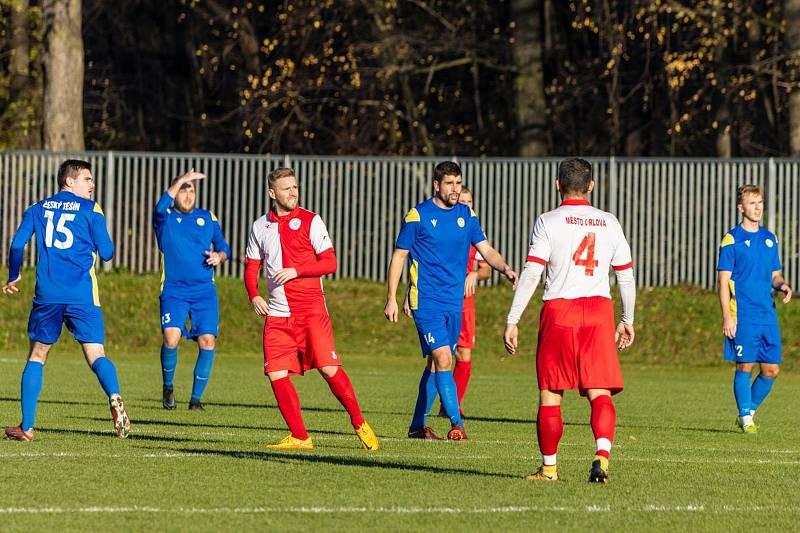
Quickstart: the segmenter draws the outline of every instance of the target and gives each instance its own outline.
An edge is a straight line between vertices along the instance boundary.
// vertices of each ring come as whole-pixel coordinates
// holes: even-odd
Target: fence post
[[[106,220],[106,224],[109,235],[113,235],[113,215],[114,211],[113,207],[114,189],[114,152],[109,150],[106,155],[106,173],[104,187],[104,196],[103,205]],[[111,269],[113,259],[103,263],[103,270],[108,273]],[[119,242],[114,244],[118,246]]]
[[[607,210],[618,217],[617,208],[617,173],[615,156],[611,155],[609,162],[609,176],[608,195]]]
[[[767,225],[769,230],[774,233],[776,228],[777,192],[776,193],[777,186],[776,167],[774,158],[770,157],[768,161],[768,180],[767,191],[768,199],[767,203],[768,213],[768,221]]]

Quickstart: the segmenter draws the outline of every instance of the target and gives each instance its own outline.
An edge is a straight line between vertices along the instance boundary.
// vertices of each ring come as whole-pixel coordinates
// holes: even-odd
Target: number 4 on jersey
[[[583,266],[585,269],[584,275],[588,276],[593,276],[595,267],[598,267],[598,262],[595,258],[595,244],[596,234],[593,232],[589,232],[581,242],[572,257],[574,264],[578,266]]]

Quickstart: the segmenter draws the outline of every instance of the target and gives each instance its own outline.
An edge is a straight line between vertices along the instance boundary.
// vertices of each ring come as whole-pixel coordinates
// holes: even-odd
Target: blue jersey
[[[223,236],[217,217],[208,210],[196,208],[188,214],[172,209],[173,198],[165,191],[156,205],[153,216],[153,224],[162,258],[162,293],[173,289],[181,291],[195,289],[201,290],[213,282],[214,267],[206,264],[205,251],[210,251],[212,243],[214,251],[223,252],[230,258],[231,251]]]
[[[96,202],[81,198],[69,191],[61,191],[55,195],[30,206],[25,212],[21,223],[12,241],[9,257],[9,281],[17,279],[22,265],[24,246],[35,232],[38,253],[34,302],[40,304],[89,304],[100,306],[98,286],[94,268],[97,258],[107,261],[113,257],[114,246],[107,231],[105,217],[101,208]]]
[[[409,289],[409,302],[412,310],[433,310],[462,312],[464,289],[470,246],[485,241],[486,237],[474,212],[467,206],[459,203],[449,209],[439,207],[432,199],[428,199],[410,210],[406,215],[395,244],[396,248],[408,250],[410,280]]]
[[[717,271],[728,271],[732,273],[730,282],[732,315],[739,323],[765,325],[778,322],[772,292],[772,273],[781,269],[777,238],[774,234],[762,227],[755,232],[746,231],[739,225],[730,230],[723,238],[720,245]]]

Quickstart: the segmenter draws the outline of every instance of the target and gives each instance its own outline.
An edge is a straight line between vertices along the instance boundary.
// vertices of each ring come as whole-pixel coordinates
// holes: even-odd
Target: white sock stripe
[[[611,447],[612,444],[610,440],[605,438],[599,438],[597,439],[596,440],[596,446],[598,451],[610,451]]]
[[[556,465],[556,460],[557,454],[554,454],[550,455],[542,455],[543,463],[544,465],[549,466]]]

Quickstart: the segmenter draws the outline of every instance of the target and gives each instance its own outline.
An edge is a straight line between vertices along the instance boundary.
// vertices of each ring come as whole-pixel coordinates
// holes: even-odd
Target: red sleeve
[[[319,276],[336,273],[337,267],[337,263],[335,253],[332,247],[317,255],[317,259],[315,262],[295,267],[298,276],[307,277]]]
[[[260,295],[258,284],[259,274],[262,261],[249,258],[246,258],[245,275],[244,277],[245,281],[245,286],[251,301],[255,297]]]

